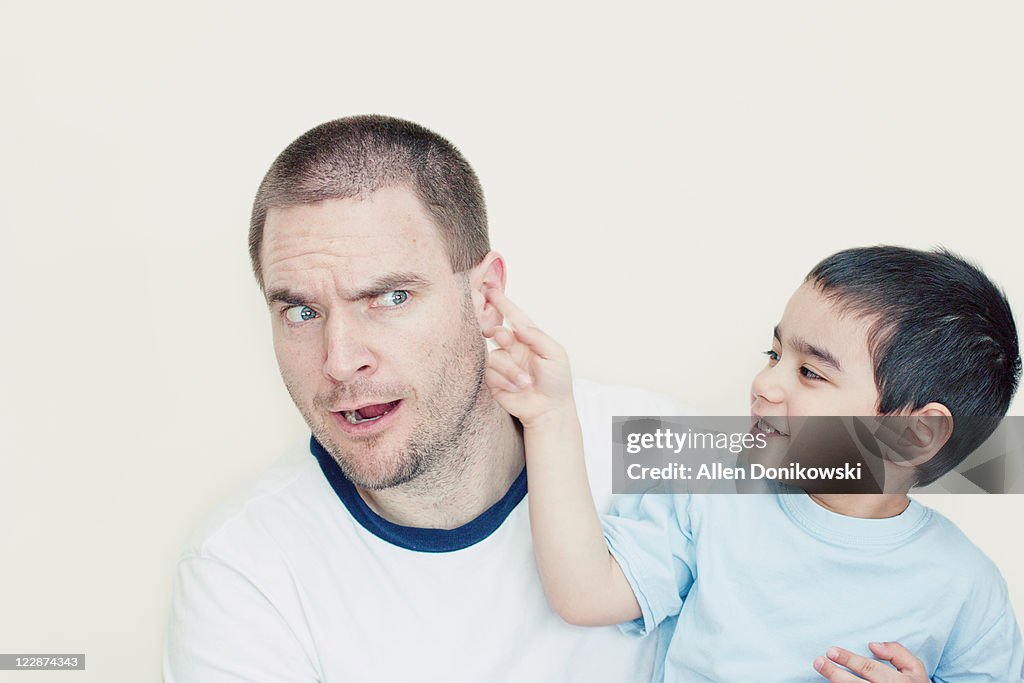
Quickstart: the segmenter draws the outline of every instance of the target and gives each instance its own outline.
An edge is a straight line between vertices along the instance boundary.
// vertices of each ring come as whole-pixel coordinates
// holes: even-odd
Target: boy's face
[[[789,418],[800,416],[868,416],[877,414],[879,395],[874,378],[874,365],[869,353],[867,336],[870,320],[849,312],[840,313],[812,283],[804,283],[792,296],[774,333],[766,367],[755,376],[751,389],[751,413],[756,427],[771,436],[773,431],[791,435]]]

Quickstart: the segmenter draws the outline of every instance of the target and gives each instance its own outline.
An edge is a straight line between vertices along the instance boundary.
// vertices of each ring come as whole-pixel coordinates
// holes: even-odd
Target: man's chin
[[[316,435],[317,439],[331,455],[349,481],[361,489],[378,491],[401,485],[413,480],[420,474],[421,467],[417,459],[406,453],[383,453],[379,444],[362,443],[357,448],[343,449],[329,435]]]
[[[371,491],[380,491],[394,488],[410,482],[418,476],[418,472],[414,472],[407,470],[401,470],[394,472],[366,472],[344,467],[341,468],[346,477],[358,488]]]

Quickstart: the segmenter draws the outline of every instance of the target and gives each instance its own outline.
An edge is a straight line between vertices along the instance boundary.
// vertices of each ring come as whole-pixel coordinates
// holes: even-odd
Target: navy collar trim
[[[361,497],[353,484],[345,477],[336,461],[315,438],[311,437],[310,448],[332,488],[352,516],[362,527],[382,540],[405,549],[419,552],[440,553],[462,550],[482,541],[496,531],[527,494],[527,480],[525,467],[502,498],[476,518],[462,526],[450,530],[444,529],[409,527],[390,522],[373,511]]]

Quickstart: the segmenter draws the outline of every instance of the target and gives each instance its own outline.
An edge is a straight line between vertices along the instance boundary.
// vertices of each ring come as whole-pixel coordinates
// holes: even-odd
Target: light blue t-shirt
[[[602,520],[608,545],[627,576],[642,609],[642,618],[620,626],[627,633],[645,635],[660,625],[665,683],[701,681],[824,681],[812,668],[812,661],[833,644],[870,657],[869,641],[899,641],[923,662],[934,682],[1024,681],[1024,646],[1004,581],[995,565],[945,517],[913,500],[901,515],[886,519],[857,519],[829,512],[802,492],[742,495],[649,495],[620,497]]]

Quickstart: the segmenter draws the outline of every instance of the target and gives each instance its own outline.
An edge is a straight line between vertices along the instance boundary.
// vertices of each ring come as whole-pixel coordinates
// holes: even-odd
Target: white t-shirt
[[[303,462],[272,467],[249,494],[215,514],[184,550],[178,565],[164,655],[164,683],[274,682],[443,681],[582,681],[595,682],[650,681],[656,640],[624,638],[615,627],[588,628],[569,626],[548,608],[534,562],[523,473],[503,499],[467,525],[453,530],[424,530],[393,525],[370,511],[315,441]],[[676,404],[647,392],[578,382],[575,388],[590,479],[599,508],[606,510],[611,498],[612,415],[670,415],[680,413]]]

